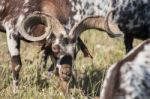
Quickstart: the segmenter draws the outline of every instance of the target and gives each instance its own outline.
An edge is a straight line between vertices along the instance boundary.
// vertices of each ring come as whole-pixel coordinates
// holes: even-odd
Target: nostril
[[[52,51],[55,52],[60,52],[60,46],[59,45],[55,45],[53,46],[52,47]]]

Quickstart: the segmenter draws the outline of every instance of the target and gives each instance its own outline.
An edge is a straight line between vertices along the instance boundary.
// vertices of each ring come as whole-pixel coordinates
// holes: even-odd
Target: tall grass
[[[94,58],[92,59],[88,58],[84,58],[82,53],[80,51],[78,54],[77,58],[75,62],[76,66],[74,67],[78,74],[82,74],[84,75],[83,79],[79,79],[79,87],[77,88],[73,88],[69,90],[69,94],[64,94],[57,89],[57,85],[59,82],[58,77],[54,75],[53,74],[49,80],[43,78],[40,82],[41,83],[37,83],[37,67],[39,64],[39,53],[40,47],[35,44],[30,44],[23,42],[21,42],[21,53],[22,61],[23,65],[20,74],[20,80],[19,93],[15,95],[13,95],[12,90],[12,78],[10,69],[9,64],[10,58],[7,46],[6,39],[6,35],[2,33],[0,35],[0,99],[78,99],[93,98],[99,95],[101,84],[105,75],[105,73],[108,67],[112,64],[116,62],[124,56],[125,48],[124,50],[123,39],[121,38],[116,38],[114,39],[109,37],[106,33],[100,32],[93,30],[91,30],[84,33],[81,36],[82,39],[88,47],[91,53]],[[46,70],[42,72],[41,76],[47,75],[47,70]],[[51,63],[50,59],[47,65],[47,69],[50,65]],[[136,42],[135,45],[138,43],[140,42]]]

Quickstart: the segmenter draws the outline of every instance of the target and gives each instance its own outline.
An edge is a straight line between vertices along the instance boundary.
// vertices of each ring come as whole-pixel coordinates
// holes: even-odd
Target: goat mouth
[[[71,66],[67,64],[62,64],[60,70],[59,71],[59,75],[60,79],[65,81],[69,81],[72,75],[72,66]]]
[[[69,81],[72,76],[72,59],[73,59],[70,55],[66,55],[62,57],[59,62],[59,66],[58,64],[57,67],[59,71],[59,76],[61,80],[65,81]]]

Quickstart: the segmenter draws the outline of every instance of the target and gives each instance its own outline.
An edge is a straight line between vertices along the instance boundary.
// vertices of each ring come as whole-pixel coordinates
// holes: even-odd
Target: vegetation
[[[89,30],[91,31],[87,31],[87,33],[83,33],[81,36],[84,42],[85,42],[94,58],[92,59],[88,58],[84,58],[81,52],[79,52],[77,58],[75,62],[76,66],[74,67],[78,74],[84,74],[84,79],[79,80],[80,84],[79,83],[80,87],[70,89],[68,94],[64,94],[58,90],[57,86],[59,82],[58,77],[54,75],[52,75],[49,79],[45,79],[47,74],[47,69],[46,69],[41,73],[42,77],[40,82],[37,83],[37,67],[39,64],[40,54],[39,56],[40,47],[35,43],[26,43],[22,41],[21,48],[21,53],[22,61],[23,65],[20,74],[21,76],[19,89],[19,93],[14,95],[12,92],[12,77],[9,64],[10,62],[10,58],[7,46],[6,37],[7,36],[3,33],[0,34],[0,99],[77,99],[94,98],[99,95],[100,91],[101,84],[105,75],[107,68],[112,64],[116,62],[124,56],[125,52],[125,50],[123,42],[123,38],[110,38],[106,33],[95,31],[97,30]],[[50,59],[47,65],[47,68],[50,66],[51,62]],[[139,43],[139,40],[138,42],[136,41],[135,45]]]

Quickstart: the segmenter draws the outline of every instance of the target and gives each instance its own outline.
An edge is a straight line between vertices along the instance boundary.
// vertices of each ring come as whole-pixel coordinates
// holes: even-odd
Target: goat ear
[[[84,57],[88,57],[93,58],[93,57],[90,53],[87,47],[81,39],[79,36],[78,41],[78,45],[84,55]]]

